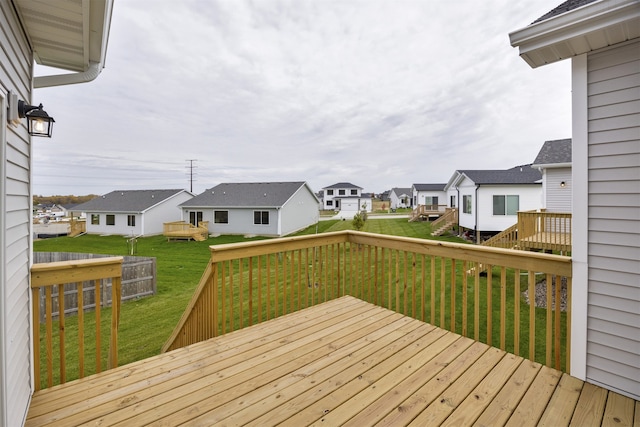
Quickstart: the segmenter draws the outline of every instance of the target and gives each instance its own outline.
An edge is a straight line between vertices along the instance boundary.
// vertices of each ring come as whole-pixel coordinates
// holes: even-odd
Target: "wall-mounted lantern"
[[[51,137],[53,124],[55,122],[54,118],[49,116],[43,109],[42,103],[37,106],[26,104],[23,100],[18,100],[17,95],[10,92],[8,100],[8,122],[17,126],[22,118],[27,118],[27,123],[28,133],[33,136]]]
[[[560,183],[560,187],[564,188],[566,185],[565,181],[563,181]]]

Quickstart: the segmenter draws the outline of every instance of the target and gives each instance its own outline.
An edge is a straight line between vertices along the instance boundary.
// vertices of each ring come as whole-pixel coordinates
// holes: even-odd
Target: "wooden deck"
[[[35,393],[33,397],[26,425],[108,425],[137,426],[149,424],[173,426],[182,425],[284,425],[367,426],[376,424],[392,426],[407,425],[427,426],[438,425],[516,425],[640,425],[640,404],[636,401],[591,385],[555,370],[351,297],[347,296],[203,342]]]
[[[522,249],[527,249],[552,250],[566,252],[571,252],[571,233],[553,232],[539,232],[534,235],[521,238],[518,243]]]

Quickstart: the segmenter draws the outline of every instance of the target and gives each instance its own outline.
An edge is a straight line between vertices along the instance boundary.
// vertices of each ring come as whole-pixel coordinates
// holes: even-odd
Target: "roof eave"
[[[565,162],[563,163],[559,163],[539,164],[532,164],[531,167],[534,168],[539,169],[560,168],[571,168],[573,163],[569,162]]]
[[[509,34],[511,45],[519,48],[519,55],[533,68],[562,60],[635,38],[640,37],[640,3],[636,0],[611,0],[595,2],[515,31]]]

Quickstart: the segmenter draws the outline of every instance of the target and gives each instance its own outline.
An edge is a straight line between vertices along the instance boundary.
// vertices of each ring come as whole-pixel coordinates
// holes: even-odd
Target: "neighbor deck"
[[[85,378],[36,392],[33,397],[26,425],[202,425],[292,425],[393,425],[515,425],[519,427],[538,424],[565,425],[640,425],[640,406],[638,402],[582,381],[556,370],[349,296],[340,298],[224,335]]]

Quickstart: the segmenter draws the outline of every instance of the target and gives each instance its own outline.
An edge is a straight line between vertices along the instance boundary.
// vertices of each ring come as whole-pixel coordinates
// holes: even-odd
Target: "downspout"
[[[38,76],[33,79],[34,88],[40,88],[74,84],[90,82],[96,79],[100,73],[103,67],[103,62],[90,62],[89,67],[86,71],[74,73],[54,75],[44,76]]]
[[[474,228],[475,228],[474,232],[476,236],[476,243],[480,245],[481,241],[477,223],[478,221],[478,190],[480,186],[481,185],[477,184],[475,190],[475,215]]]
[[[455,187],[457,194],[456,205],[458,205],[454,208],[458,209],[457,219],[458,218],[457,224],[458,236],[460,236],[461,235],[460,230],[460,207],[459,205],[461,204],[460,199],[460,194],[459,187],[457,186]]]

